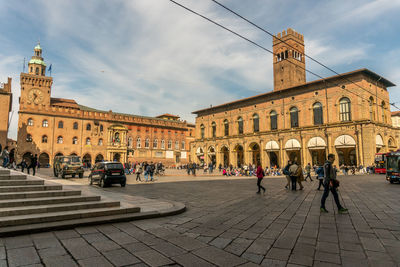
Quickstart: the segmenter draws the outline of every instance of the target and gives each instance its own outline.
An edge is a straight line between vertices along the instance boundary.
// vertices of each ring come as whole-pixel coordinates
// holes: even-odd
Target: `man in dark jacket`
[[[336,172],[332,164],[333,163],[335,159],[335,155],[333,154],[328,154],[328,159],[324,165],[324,192],[321,199],[321,204],[320,211],[326,213],[328,212],[325,207],[325,201],[329,194],[329,191],[331,191],[338,209],[339,213],[345,213],[349,210],[341,206],[336,187],[337,189],[338,184],[336,180]]]

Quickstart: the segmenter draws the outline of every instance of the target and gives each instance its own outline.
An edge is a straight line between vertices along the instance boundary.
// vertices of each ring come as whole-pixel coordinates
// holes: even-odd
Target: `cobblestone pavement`
[[[305,182],[305,190],[294,192],[284,189],[285,179],[263,179],[268,191],[265,195],[256,195],[256,179],[236,179],[184,182],[152,183],[129,185],[125,188],[115,187],[103,189],[151,198],[167,199],[186,203],[188,211],[176,216],[154,219],[104,225],[6,238],[0,239],[0,266],[78,266],[161,266],[165,265],[186,266],[252,266],[256,265],[273,266],[400,266],[400,185],[386,183],[384,176],[372,175],[341,177],[340,199],[349,210],[349,214],[337,214],[331,195],[327,202],[328,214],[320,214],[319,205],[322,192],[316,190],[317,182]]]

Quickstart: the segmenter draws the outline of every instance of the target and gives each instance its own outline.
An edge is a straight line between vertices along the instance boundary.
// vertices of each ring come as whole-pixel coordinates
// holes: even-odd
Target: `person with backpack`
[[[289,188],[291,181],[289,173],[289,169],[292,164],[291,160],[289,160],[287,164],[283,170],[283,174],[284,174],[287,180],[287,183],[285,187],[287,189]]]
[[[324,213],[328,213],[328,211],[325,206],[325,203],[330,191],[331,191],[338,209],[339,214],[340,213],[345,213],[349,210],[343,207],[342,207],[340,203],[339,198],[337,191],[337,187],[339,186],[339,183],[336,178],[336,173],[335,169],[332,165],[335,159],[335,155],[334,154],[330,154],[328,155],[328,159],[326,162],[323,167],[324,171],[324,192],[322,196],[321,201],[320,211]]]
[[[320,166],[316,169],[316,171],[317,177],[319,181],[319,185],[317,189],[318,190],[320,190],[321,186],[323,186],[324,174],[324,170],[322,165]]]
[[[136,181],[142,182],[141,181],[140,174],[141,174],[143,170],[141,165],[140,164],[136,164],[135,175],[136,173]]]
[[[258,191],[255,193],[260,194],[261,192],[261,188],[265,194],[266,189],[261,185],[261,182],[263,178],[265,175],[264,170],[263,172],[263,168],[262,168],[260,163],[258,163],[258,166],[256,170],[257,181]]]

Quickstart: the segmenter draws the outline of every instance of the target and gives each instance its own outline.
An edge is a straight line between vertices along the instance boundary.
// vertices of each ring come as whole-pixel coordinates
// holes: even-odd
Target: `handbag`
[[[340,183],[337,179],[332,180],[330,181],[331,187],[335,188],[339,187]]]

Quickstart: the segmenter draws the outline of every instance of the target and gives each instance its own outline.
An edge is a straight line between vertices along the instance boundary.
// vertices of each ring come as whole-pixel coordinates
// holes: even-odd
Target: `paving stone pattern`
[[[349,214],[337,214],[331,195],[327,202],[328,214],[320,214],[319,205],[322,191],[316,191],[317,181],[305,183],[305,190],[294,192],[283,189],[287,179],[265,179],[263,182],[267,189],[266,195],[256,195],[256,179],[225,180],[163,183],[134,185],[129,185],[125,188],[115,187],[104,189],[151,198],[158,198],[184,202],[187,206],[187,211],[180,215],[162,218],[77,228],[70,230],[48,232],[0,239],[0,266],[167,266],[352,266],[400,266],[400,184],[388,184],[382,175],[359,175],[341,177],[340,193],[342,202],[350,210]]]

